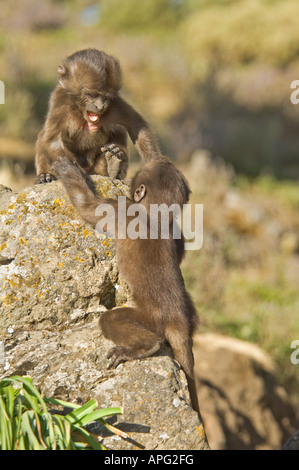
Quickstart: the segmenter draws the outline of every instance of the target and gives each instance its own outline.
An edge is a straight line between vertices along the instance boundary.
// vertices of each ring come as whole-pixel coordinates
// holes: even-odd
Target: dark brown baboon
[[[121,70],[118,60],[100,51],[93,49],[79,51],[68,57],[58,69],[58,77],[59,83],[51,95],[48,114],[44,127],[39,133],[36,145],[36,183],[45,183],[57,178],[51,171],[51,166],[58,156],[64,156],[77,163],[86,174],[98,174],[121,179],[125,178],[128,164],[127,141],[127,132],[135,145],[144,161],[160,154],[159,147],[155,136],[144,119],[125,101],[118,94],[121,87]]]
[[[136,307],[116,308],[101,314],[100,323],[104,336],[114,342],[115,346],[109,351],[110,367],[116,367],[120,362],[149,356],[157,352],[166,340],[170,345],[175,359],[180,363],[187,377],[193,406],[198,412],[198,406],[193,368],[192,337],[197,324],[197,313],[190,297],[186,290],[179,265],[183,252],[182,242],[173,238],[173,222],[171,216],[169,220],[170,237],[166,239],[161,238],[161,224],[158,222],[159,234],[157,239],[150,239],[149,209],[151,204],[177,204],[181,206],[188,201],[189,189],[184,177],[167,158],[161,156],[144,163],[132,180],[131,199],[125,199],[127,213],[135,202],[143,206],[147,218],[139,221],[140,225],[145,224],[146,238],[121,238],[120,233],[124,228],[122,224],[118,226],[119,214],[118,200],[112,199],[105,199],[93,192],[85,175],[76,165],[66,158],[59,158],[54,165],[55,174],[63,183],[75,208],[83,219],[95,227],[101,218],[98,214],[104,203],[113,207],[113,214],[106,211],[105,221],[108,226],[115,225],[115,235],[117,258],[120,272],[130,287]],[[127,229],[134,216],[127,215],[125,225]]]

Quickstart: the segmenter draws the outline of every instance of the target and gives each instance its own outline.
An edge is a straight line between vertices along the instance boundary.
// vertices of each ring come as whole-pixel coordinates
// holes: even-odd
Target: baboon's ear
[[[63,87],[65,86],[64,79],[66,78],[67,74],[67,70],[65,66],[61,65],[59,65],[57,71],[58,79],[61,86]]]
[[[146,194],[146,186],[144,184],[140,184],[136,189],[134,193],[134,200],[135,202],[139,202],[143,199]]]

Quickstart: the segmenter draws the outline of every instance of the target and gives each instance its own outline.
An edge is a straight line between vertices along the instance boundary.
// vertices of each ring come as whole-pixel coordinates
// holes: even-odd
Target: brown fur
[[[121,87],[121,70],[118,60],[100,51],[93,49],[87,49],[75,53],[66,59],[62,65],[58,67],[58,75],[59,83],[51,95],[48,114],[45,124],[38,136],[36,146],[36,183],[50,182],[57,177],[51,169],[51,165],[59,156],[63,156],[77,163],[86,174],[97,174],[125,179],[128,165],[127,138],[127,132],[135,145],[144,161],[161,153],[155,136],[144,119],[125,101],[118,94]],[[121,164],[115,160],[115,155]]]
[[[114,342],[116,346],[109,351],[110,366],[115,367],[123,361],[150,356],[159,350],[161,345],[166,341],[170,344],[175,358],[181,365],[187,376],[193,407],[198,411],[198,406],[193,368],[192,337],[197,324],[197,313],[190,297],[186,290],[179,265],[183,254],[183,245],[180,240],[168,239],[142,239],[118,238],[118,228],[116,225],[116,247],[118,264],[121,274],[128,283],[137,307],[116,308],[101,315],[100,323],[104,336]],[[161,156],[144,164],[134,177],[132,184],[132,200],[126,199],[127,208],[135,201],[144,205],[148,215],[149,203],[183,204],[187,202],[190,192],[187,183],[182,175],[167,158]],[[95,226],[100,218],[94,214],[98,204],[109,203],[114,206],[117,220],[118,202],[113,199],[104,199],[92,191],[86,178],[82,171],[67,159],[60,159],[53,165],[58,178],[62,180],[72,203],[82,218]],[[133,218],[127,217],[127,224]]]

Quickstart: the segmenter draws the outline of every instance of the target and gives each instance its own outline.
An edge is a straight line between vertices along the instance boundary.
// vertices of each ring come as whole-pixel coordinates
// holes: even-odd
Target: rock
[[[283,450],[299,450],[299,430],[297,430],[295,434],[289,439],[288,440],[283,447]]]
[[[204,334],[195,336],[194,343],[195,367],[199,402],[202,416],[211,449],[230,449],[235,450],[250,449],[280,449],[295,430],[296,421],[295,412],[287,397],[285,390],[276,382],[274,365],[271,360],[260,348],[253,344],[235,339],[214,334]]]
[[[129,434],[128,439],[103,434],[105,445],[112,449],[135,449],[178,450],[209,449],[204,430],[197,414],[192,410],[185,376],[178,364],[172,359],[170,349],[166,348],[154,357],[125,363],[112,370],[107,370],[106,354],[112,344],[102,337],[97,321],[103,310],[132,301],[128,288],[119,277],[113,242],[97,235],[93,229],[80,220],[71,206],[60,182],[54,182],[27,188],[17,193],[0,186],[0,256],[9,264],[0,264],[0,342],[2,353],[1,376],[30,375],[44,396],[82,403],[91,398],[96,398],[100,407],[122,406],[123,414],[109,421]],[[93,180],[100,192],[111,197],[123,194],[127,191],[126,185],[118,181],[111,182],[108,178],[94,177]]]
[[[15,323],[19,328],[30,325],[41,328],[68,323],[73,315],[89,316],[100,311],[103,305],[108,308],[127,302],[129,294],[124,285],[119,281],[114,246],[111,240],[104,238],[79,219],[69,201],[60,182],[54,182],[49,184],[30,187],[16,193],[3,188],[0,192],[0,254],[2,258],[13,260],[8,265],[0,267],[0,286],[2,286],[0,298],[0,308],[6,313],[0,317],[0,331]],[[126,187],[121,181],[111,185],[109,178],[95,179],[94,182],[101,181],[100,187],[103,193],[112,196],[124,194]]]
[[[108,421],[129,434],[129,440],[124,440],[114,436],[105,438],[104,444],[109,448],[129,450],[141,448],[167,450],[201,449],[207,447],[203,429],[196,413],[192,410],[185,376],[179,366],[169,357],[170,351],[165,349],[159,356],[119,365],[116,369],[107,370],[106,354],[112,344],[101,336],[97,320],[83,325],[63,329],[24,330],[15,332],[5,339],[5,351],[6,375],[18,374],[31,376],[35,385],[41,390],[44,396],[82,403],[92,398],[96,398],[100,407],[122,406],[123,412],[116,421]]]

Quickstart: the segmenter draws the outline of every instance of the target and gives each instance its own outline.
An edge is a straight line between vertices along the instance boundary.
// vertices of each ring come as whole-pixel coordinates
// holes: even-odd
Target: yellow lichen
[[[22,192],[20,193],[19,194],[16,200],[16,203],[20,204],[26,202],[27,200],[27,194]]]
[[[204,439],[205,435],[205,431],[203,427],[203,425],[199,425],[201,426],[196,427],[196,429],[201,439]]]
[[[11,305],[15,302],[17,301],[16,294],[14,293],[10,293],[6,295],[1,297],[1,299],[3,303],[4,306],[7,307]]]

